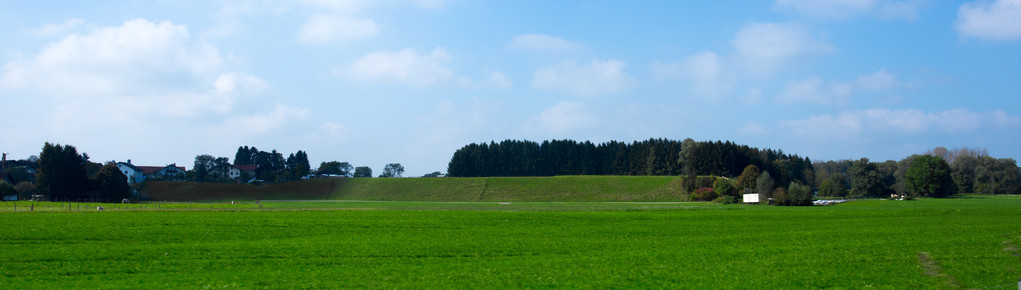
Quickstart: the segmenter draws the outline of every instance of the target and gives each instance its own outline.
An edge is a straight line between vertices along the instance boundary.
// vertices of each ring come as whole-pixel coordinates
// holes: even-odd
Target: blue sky
[[[746,1],[468,1],[457,0],[379,1],[0,1],[0,125],[0,149],[18,159],[38,154],[44,141],[72,144],[98,161],[130,159],[144,165],[191,164],[196,154],[232,157],[239,145],[290,152],[305,150],[314,164],[335,159],[380,171],[387,162],[402,162],[410,176],[445,170],[452,152],[469,143],[504,139],[626,141],[656,138],[734,141],[752,146],[775,148],[820,160],[855,159],[895,160],[936,147],[985,147],[994,156],[1021,159],[1021,10],[1021,0],[970,1],[806,0]]]

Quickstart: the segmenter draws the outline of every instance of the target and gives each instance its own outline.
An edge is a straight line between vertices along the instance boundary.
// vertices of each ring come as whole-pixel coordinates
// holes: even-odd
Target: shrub
[[[732,185],[731,181],[724,178],[718,178],[714,181],[713,188],[715,193],[721,196],[736,196],[738,192],[736,188]]]
[[[737,199],[733,196],[732,196],[726,195],[728,196],[721,196],[713,200],[714,203],[721,204],[735,204],[737,203]]]
[[[4,197],[5,198],[8,196],[16,196],[19,194],[18,193],[14,186],[13,186],[9,184],[5,181],[0,180],[0,197]]]
[[[789,201],[786,205],[803,206],[812,204],[812,192],[811,188],[805,185],[798,183],[792,183],[788,189],[787,194]]]
[[[14,186],[17,191],[19,196],[19,200],[26,200],[31,199],[31,196],[38,193],[35,185],[26,181],[22,181]]]
[[[694,191],[691,196],[691,200],[698,201],[710,201],[714,200],[717,196],[713,189],[709,187],[702,187],[704,188],[699,188]]]
[[[782,205],[786,205],[790,204],[791,201],[784,187],[778,187],[773,190],[772,195],[773,201],[775,204]]]

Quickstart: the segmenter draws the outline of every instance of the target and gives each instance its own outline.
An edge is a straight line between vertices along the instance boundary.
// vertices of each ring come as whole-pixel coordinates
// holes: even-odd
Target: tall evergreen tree
[[[87,155],[79,154],[74,146],[68,145],[52,144],[46,141],[39,158],[39,169],[37,173],[36,185],[38,190],[44,194],[52,201],[61,200],[70,200],[85,197],[81,194],[90,188],[85,166],[88,161]]]

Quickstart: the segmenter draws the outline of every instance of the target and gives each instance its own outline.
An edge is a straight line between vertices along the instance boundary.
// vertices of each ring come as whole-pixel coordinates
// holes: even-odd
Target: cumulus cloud
[[[916,134],[931,132],[954,133],[972,131],[987,125],[1004,125],[1002,119],[1018,119],[1001,111],[996,111],[986,114],[974,112],[964,108],[959,108],[936,112],[927,112],[916,109],[893,110],[882,108],[875,109],[847,111],[837,115],[823,114],[800,120],[781,121],[778,126],[782,129],[795,135],[807,137],[821,137],[850,138],[864,133],[881,132],[886,132]]]
[[[896,76],[889,72],[884,68],[874,73],[864,74],[857,77],[855,81],[851,82],[833,82],[829,83],[825,82],[819,77],[810,77],[800,80],[789,81],[785,86],[784,90],[780,94],[778,100],[786,102],[808,102],[821,104],[840,103],[844,103],[850,100],[851,96],[857,91],[888,91],[898,89],[908,85],[898,80]]]
[[[890,73],[884,68],[876,72],[871,74],[860,75],[855,82],[855,87],[865,90],[877,91],[894,89],[899,87],[902,85],[893,74]]]
[[[958,17],[955,28],[962,37],[996,41],[1009,41],[1021,39],[1021,0],[996,0],[994,1],[977,1],[962,4],[958,10]]]
[[[749,135],[761,135],[769,133],[769,129],[757,122],[751,121],[745,123],[742,127],[738,129],[738,133]]]
[[[373,52],[357,59],[350,65],[335,71],[351,80],[370,83],[398,83],[421,87],[447,82],[453,79],[453,70],[445,65],[452,59],[444,47],[438,47],[427,53],[420,53],[414,49],[404,49],[396,52],[386,51]]]
[[[744,97],[744,103],[748,105],[755,105],[761,102],[763,95],[762,90],[757,88],[750,88],[745,91]]]
[[[338,41],[346,41],[364,38],[376,35],[378,32],[377,24],[371,19],[341,16],[316,14],[310,17],[300,28],[297,37],[299,41],[309,44],[317,44]]]
[[[514,37],[510,45],[511,48],[527,50],[560,52],[571,51],[580,49],[583,45],[568,41],[561,38],[544,34],[523,34]]]
[[[782,11],[790,11],[800,13],[813,18],[824,19],[843,19],[862,14],[872,14],[882,18],[899,18],[908,20],[912,20],[917,17],[918,11],[924,4],[923,1],[917,0],[902,1],[888,0],[831,0],[827,1],[805,0],[778,0],[774,2],[774,9]]]
[[[801,80],[795,80],[787,82],[784,89],[779,96],[779,100],[785,102],[808,102],[821,104],[846,102],[851,95],[851,87],[847,84],[824,84],[822,79],[818,77],[811,77]]]
[[[543,111],[538,115],[530,119],[526,125],[526,130],[531,132],[542,133],[562,134],[577,130],[591,128],[597,125],[597,120],[594,116],[587,112],[586,108],[581,103],[570,101],[563,101]]]
[[[16,60],[6,65],[0,78],[4,87],[43,93],[49,97],[65,101],[76,101],[98,103],[109,102],[140,105],[151,101],[168,103],[166,108],[153,110],[167,114],[201,111],[205,107],[220,108],[231,104],[222,104],[231,92],[244,86],[264,87],[265,83],[253,76],[234,73],[225,70],[225,61],[216,48],[191,42],[186,27],[168,22],[154,23],[141,18],[125,22],[120,26],[98,28],[86,34],[70,34],[55,42],[48,45],[32,58]],[[181,112],[177,112],[172,108],[180,108]],[[175,98],[165,98],[171,95]]]
[[[682,63],[672,63],[666,64],[657,62],[652,64],[652,73],[658,79],[674,78],[675,77],[690,80],[693,92],[702,96],[718,96],[726,94],[730,91],[733,82],[733,78],[725,73],[723,63],[720,58],[716,53],[709,51],[705,51],[689,56]]]
[[[813,38],[803,27],[789,24],[767,23],[752,23],[742,27],[731,42],[748,66],[752,69],[762,72],[771,70],[783,62],[802,56],[824,54],[836,50],[831,44]]]
[[[93,148],[90,152],[103,153],[120,158],[129,157],[134,154],[146,154],[174,147],[175,153],[182,147],[201,143],[202,138],[186,137],[221,131],[267,134],[283,129],[280,124],[289,124],[307,117],[307,110],[282,105],[266,108],[255,105],[270,89],[270,85],[260,77],[231,69],[233,63],[216,48],[193,39],[186,26],[165,21],[156,23],[140,18],[127,21],[120,25],[92,28],[89,32],[65,34],[41,48],[38,52],[5,64],[0,72],[0,89],[6,95],[18,96],[20,106],[29,106],[37,109],[29,113],[32,119],[39,120],[30,131],[16,133],[35,136],[32,140],[49,140],[56,137],[74,141],[76,145]],[[118,140],[118,146],[110,146],[110,140]],[[83,23],[74,25],[90,27]]]
[[[512,83],[511,79],[504,74],[500,72],[492,72],[489,77],[483,80],[479,81],[475,81],[467,77],[462,77],[458,79],[458,83],[461,87],[470,88],[488,88],[507,89],[511,87]]]
[[[279,129],[289,127],[292,123],[306,120],[309,115],[309,110],[304,108],[293,107],[280,104],[275,104],[271,111],[247,115],[236,116],[229,118],[225,121],[217,128],[212,130],[220,135],[234,134],[239,136],[252,135],[260,135],[279,130]],[[337,130],[341,130],[345,129],[334,124],[324,129]]]
[[[69,31],[74,29],[86,23],[82,19],[70,18],[61,23],[48,24],[41,27],[32,31],[33,34],[40,37],[48,37],[62,35]]]
[[[551,66],[538,68],[534,73],[532,87],[539,90],[564,91],[579,95],[594,95],[618,93],[630,87],[635,80],[624,71],[627,63],[616,60],[602,60],[594,59],[588,64],[580,65],[572,61],[567,61]]]

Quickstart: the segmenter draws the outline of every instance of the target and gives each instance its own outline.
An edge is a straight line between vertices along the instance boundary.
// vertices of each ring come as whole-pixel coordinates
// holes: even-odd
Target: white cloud
[[[1016,116],[1012,116],[1002,110],[997,110],[991,113],[992,120],[997,124],[1000,125],[1014,126],[1021,125],[1021,117]]]
[[[544,51],[560,52],[577,50],[583,47],[582,45],[577,43],[571,42],[558,37],[542,34],[523,34],[514,37],[510,45],[511,48],[521,49],[525,50]]]
[[[893,110],[882,108],[874,109],[847,111],[835,116],[827,114],[820,115],[801,120],[781,121],[778,126],[785,131],[805,137],[826,137],[849,138],[865,133],[888,132],[903,134],[918,134],[932,132],[955,133],[973,131],[987,125],[1018,125],[1018,122],[1004,124],[1004,120],[1019,120],[1019,117],[1011,116],[1001,111],[996,111],[986,114],[973,112],[964,108],[959,108],[936,112],[927,112],[916,109]]]
[[[404,49],[396,52],[384,51],[373,52],[357,59],[349,66],[338,71],[337,72],[354,81],[373,83],[379,83],[390,82],[407,84],[422,87],[450,81],[453,77],[453,70],[444,65],[452,59],[444,47],[438,47],[426,54],[421,54],[415,49]]]
[[[532,87],[539,90],[564,91],[579,95],[593,95],[618,93],[630,87],[634,81],[623,69],[628,65],[624,62],[615,60],[603,60],[594,59],[587,65],[579,65],[572,61],[567,61],[551,66],[538,68],[534,73]]]
[[[750,105],[755,105],[761,102],[763,95],[762,90],[757,88],[751,88],[746,90],[744,97],[745,104]]]
[[[70,18],[62,23],[58,23],[48,24],[41,27],[32,31],[33,34],[40,37],[48,37],[62,35],[69,31],[82,25],[85,23],[84,20],[74,18]]]
[[[814,39],[804,28],[796,25],[772,23],[752,23],[744,26],[735,36],[731,43],[735,48],[749,67],[751,69],[761,72],[767,72],[784,62],[803,56],[829,53],[836,50],[831,44]]]
[[[738,133],[749,135],[761,135],[769,133],[769,129],[758,123],[753,121],[749,121],[740,128],[738,129]]]
[[[733,82],[733,77],[725,74],[723,63],[720,58],[716,53],[709,51],[704,51],[699,53],[689,56],[681,63],[674,63],[666,64],[658,62],[653,63],[652,68],[652,74],[658,79],[674,78],[675,77],[690,80],[693,92],[697,95],[715,97],[727,94],[730,90]]]
[[[985,40],[998,40],[1009,41],[1021,39],[1021,0],[996,0],[994,1],[978,1],[961,4],[958,11],[958,18],[954,28],[964,37]]]
[[[779,100],[785,102],[808,102],[821,104],[836,103],[842,103],[848,101],[851,95],[851,89],[850,85],[841,83],[835,84],[824,84],[822,79],[818,77],[811,77],[801,80],[796,80],[787,82],[784,89],[779,96]]]
[[[718,56],[712,52],[706,51],[688,57],[684,62],[684,66],[690,77],[693,82],[693,88],[696,93],[701,95],[716,96],[726,94],[730,89],[730,81],[725,79],[721,62]]]
[[[231,134],[240,136],[253,135],[261,135],[272,132],[291,126],[293,122],[298,122],[306,120],[309,115],[309,109],[292,107],[276,103],[271,111],[248,115],[244,115],[232,117],[224,121],[220,126],[211,130],[216,135],[229,135]],[[334,124],[326,128],[332,130],[341,130],[345,129]]]
[[[458,79],[458,85],[467,88],[478,88],[485,87],[501,89],[507,89],[511,87],[512,83],[511,79],[504,74],[500,72],[492,72],[489,77],[484,80],[480,81],[474,81],[471,79],[466,77],[462,77]]]
[[[825,1],[811,0],[776,0],[774,4],[774,9],[785,11],[791,11],[800,13],[813,18],[824,19],[845,19],[860,14],[873,14],[881,18],[900,18],[908,20],[912,20],[917,17],[918,11],[924,4],[923,1],[917,0],[902,1],[888,0],[829,0]]]
[[[338,41],[346,41],[364,38],[376,35],[378,33],[378,29],[374,21],[370,19],[341,16],[317,14],[310,17],[300,28],[297,37],[299,41],[309,44],[317,44]]]
[[[526,126],[526,130],[532,132],[546,132],[554,134],[562,134],[577,130],[591,128],[597,126],[597,119],[586,111],[585,107],[581,103],[569,101],[565,101],[543,111],[538,115],[529,120]]]
[[[894,75],[888,72],[883,68],[876,72],[871,74],[860,75],[855,82],[855,87],[863,90],[880,91],[894,89],[902,85],[901,84]]]
[[[173,95],[215,98],[216,91],[212,88],[215,79],[229,73],[224,70],[225,61],[216,48],[193,43],[185,26],[168,22],[152,23],[142,18],[125,22],[122,26],[97,28],[86,34],[70,34],[55,42],[48,45],[31,59],[20,59],[5,65],[0,80],[4,87],[41,92],[51,97],[63,100],[104,100],[112,98],[148,98],[159,99],[161,95]],[[186,97],[182,103],[205,104]],[[254,77],[248,76],[249,84]]]
[[[859,134],[862,130],[862,124],[858,113],[845,113],[835,116],[827,114],[815,116],[802,120],[782,121],[777,125],[782,131],[789,132],[797,136],[817,138],[828,138],[832,137],[841,138],[848,138]]]
[[[800,80],[789,81],[779,96],[779,101],[790,102],[809,102],[821,104],[840,103],[846,103],[856,91],[869,91],[880,92],[894,90],[908,85],[899,81],[896,76],[890,73],[885,69],[881,69],[874,73],[860,75],[854,82],[843,82],[827,83],[818,77],[811,77]]]
[[[411,0],[412,3],[422,8],[435,9],[439,9],[445,7],[452,0]]]

